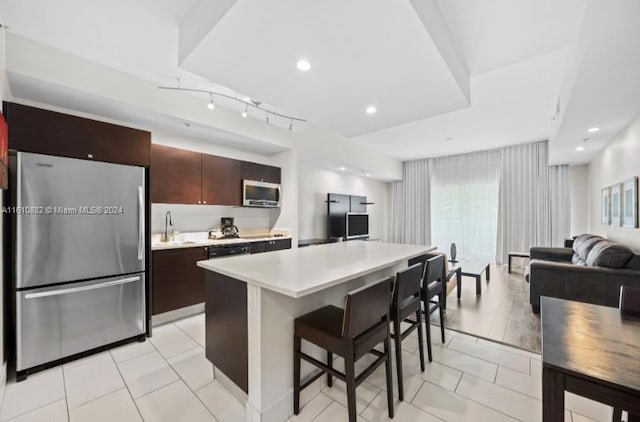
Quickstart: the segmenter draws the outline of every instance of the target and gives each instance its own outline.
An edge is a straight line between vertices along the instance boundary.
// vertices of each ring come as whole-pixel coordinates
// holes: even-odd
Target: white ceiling
[[[0,16],[12,32],[158,84],[172,84],[179,76],[185,85],[243,93],[272,105],[280,111],[305,118],[309,121],[404,160],[493,148],[500,146],[549,139],[551,162],[585,163],[640,111],[640,24],[640,3],[636,0],[599,1],[595,0],[401,0],[390,2],[363,0],[269,0],[227,0],[213,3],[207,0],[59,0],[0,0]],[[17,92],[29,93],[31,100],[52,103],[69,101],[43,89],[28,89],[24,77]],[[578,154],[575,149],[587,135],[586,128],[596,125],[603,129],[589,140],[586,150]],[[312,70],[301,74],[294,65],[300,57],[310,59]],[[375,116],[367,116],[363,109],[374,103],[379,110]],[[140,122],[145,110],[136,110]],[[554,121],[558,100],[561,107]]]

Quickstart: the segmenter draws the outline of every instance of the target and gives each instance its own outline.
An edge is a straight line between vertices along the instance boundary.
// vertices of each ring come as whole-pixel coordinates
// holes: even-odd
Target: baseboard
[[[192,316],[203,313],[205,309],[204,303],[200,303],[172,311],[171,311],[155,315],[152,316],[152,325],[153,327],[161,325],[178,320],[186,318]]]

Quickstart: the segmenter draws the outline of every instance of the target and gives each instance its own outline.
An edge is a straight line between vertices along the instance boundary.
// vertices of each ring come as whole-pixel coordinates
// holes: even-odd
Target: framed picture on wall
[[[625,180],[622,185],[622,191],[621,195],[622,203],[622,226],[630,228],[638,228],[638,177],[632,177],[632,178]]]
[[[601,195],[601,206],[602,224],[607,224],[607,225],[611,224],[610,215],[610,194],[611,190],[610,187],[602,188]]]
[[[620,226],[622,225],[621,198],[622,184],[619,183],[611,186],[610,200],[611,206],[611,225]]]

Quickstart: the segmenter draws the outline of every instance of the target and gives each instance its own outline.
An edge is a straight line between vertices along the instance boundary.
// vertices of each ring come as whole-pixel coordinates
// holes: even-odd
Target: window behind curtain
[[[458,259],[467,260],[480,260],[493,261],[496,253],[500,160],[500,152],[491,151],[486,152],[439,158],[434,160],[431,175],[431,222],[432,244],[444,251],[449,251],[449,247],[452,242],[456,242]]]

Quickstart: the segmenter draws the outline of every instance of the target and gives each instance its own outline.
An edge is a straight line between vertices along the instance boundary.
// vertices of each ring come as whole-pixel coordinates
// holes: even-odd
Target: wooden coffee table
[[[490,281],[490,264],[485,261],[457,261],[455,262],[449,261],[451,265],[449,272],[459,270],[462,276],[474,277],[476,281],[476,295],[481,295],[482,291],[481,282],[483,272],[485,273],[487,281]],[[457,277],[458,298],[461,298],[461,277]]]

